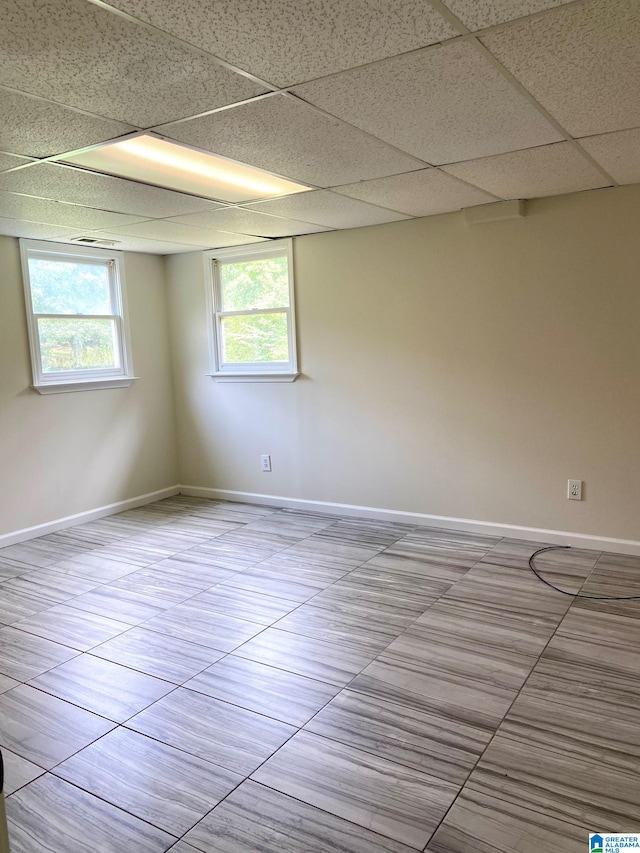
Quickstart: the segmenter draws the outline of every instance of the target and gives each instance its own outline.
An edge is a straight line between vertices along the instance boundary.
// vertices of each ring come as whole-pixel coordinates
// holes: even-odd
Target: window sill
[[[262,373],[252,373],[248,372],[238,373],[219,372],[219,373],[206,374],[212,377],[215,381],[220,382],[293,382],[300,376],[300,372]]]
[[[127,387],[131,386],[138,377],[123,377],[121,378],[115,378],[71,381],[67,382],[35,384],[31,386],[34,390],[43,395],[72,392],[108,389]]]

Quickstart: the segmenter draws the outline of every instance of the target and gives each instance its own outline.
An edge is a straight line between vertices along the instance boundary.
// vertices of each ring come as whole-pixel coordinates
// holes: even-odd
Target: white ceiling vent
[[[120,241],[101,239],[97,237],[85,236],[78,236],[80,237],[70,238],[72,242],[86,245],[109,246],[113,246],[120,242]]]

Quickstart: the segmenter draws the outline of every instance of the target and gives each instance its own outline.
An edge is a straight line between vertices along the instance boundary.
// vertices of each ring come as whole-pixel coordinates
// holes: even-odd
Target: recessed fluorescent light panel
[[[311,188],[276,176],[257,168],[146,134],[128,138],[65,157],[62,162],[85,167],[97,171],[215,200],[227,202],[239,202],[277,197],[302,192]]]

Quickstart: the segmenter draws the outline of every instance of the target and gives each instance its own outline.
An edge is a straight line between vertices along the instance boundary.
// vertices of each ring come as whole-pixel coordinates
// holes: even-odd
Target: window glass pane
[[[286,257],[265,258],[234,263],[220,263],[220,274],[222,290],[223,311],[289,307],[289,297],[287,262]]]
[[[109,270],[107,265],[103,263],[61,261],[33,257],[29,259],[29,273],[34,313],[57,314],[110,314],[115,313],[112,309],[109,282]]]
[[[121,367],[117,343],[117,333],[115,321],[110,319],[65,319],[39,318],[38,326],[43,372],[48,373],[60,371],[105,369]]]
[[[271,313],[271,314],[225,317],[221,321],[224,363],[281,362],[287,362],[289,358],[288,344],[287,315],[283,313]]]

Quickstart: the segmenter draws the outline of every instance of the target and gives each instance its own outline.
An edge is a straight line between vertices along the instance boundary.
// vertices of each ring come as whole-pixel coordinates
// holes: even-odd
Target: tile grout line
[[[538,655],[532,667],[503,716],[501,720],[483,749],[473,767],[469,772],[457,795],[444,814],[423,849],[423,853],[428,853],[428,848],[439,829],[444,824],[449,813],[453,808],[466,787],[471,776],[498,734],[501,727],[529,681],[542,657],[555,636],[574,603],[575,599],[568,604],[551,635]],[[578,591],[582,590],[602,555],[601,552],[589,574],[582,582]],[[495,799],[501,799],[497,793]]]

